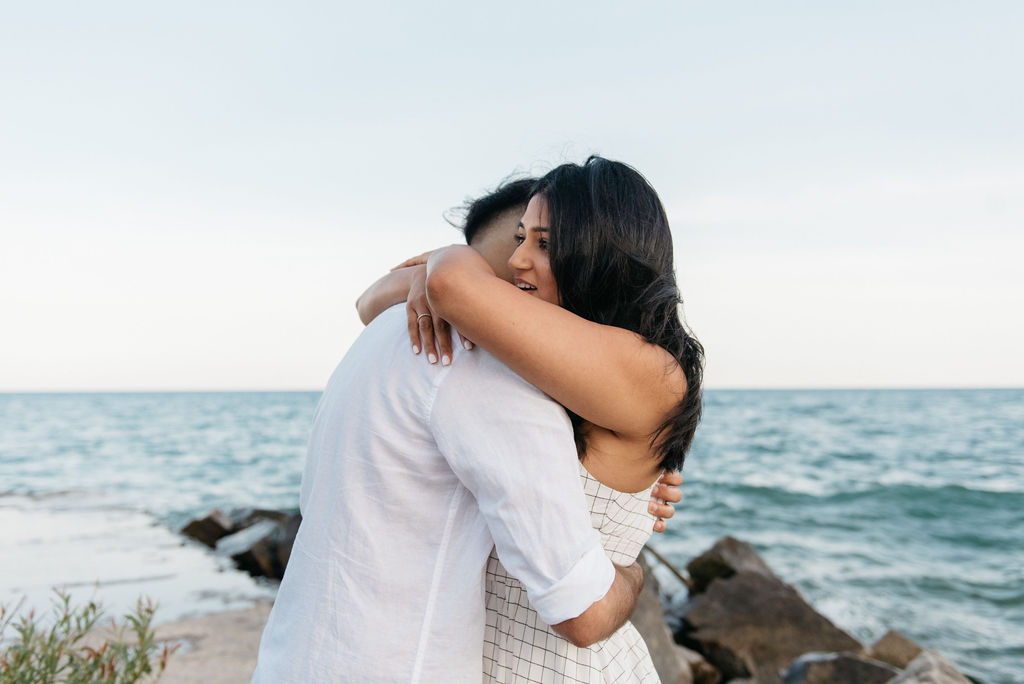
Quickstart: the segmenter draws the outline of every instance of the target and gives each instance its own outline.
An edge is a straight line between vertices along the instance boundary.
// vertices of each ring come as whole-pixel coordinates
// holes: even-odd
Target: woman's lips
[[[524,291],[532,291],[537,289],[535,286],[519,278],[514,278],[514,285],[520,289]]]

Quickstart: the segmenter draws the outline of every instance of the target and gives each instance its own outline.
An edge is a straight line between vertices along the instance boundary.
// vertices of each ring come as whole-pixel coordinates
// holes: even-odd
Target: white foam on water
[[[20,614],[34,608],[37,615],[49,613],[55,587],[68,591],[75,606],[92,600],[100,602],[108,617],[119,617],[133,610],[139,597],[148,597],[158,604],[155,621],[161,623],[189,616],[250,606],[254,599],[274,597],[274,586],[260,584],[205,547],[187,540],[141,510],[103,505],[97,498],[71,493],[44,497],[0,496],[0,603],[11,609],[24,598]]]

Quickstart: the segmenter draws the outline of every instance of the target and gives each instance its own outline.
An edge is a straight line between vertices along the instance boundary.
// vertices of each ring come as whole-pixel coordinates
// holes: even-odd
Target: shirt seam
[[[441,385],[448,375],[449,366],[438,370],[442,371],[436,374],[436,379],[430,384],[429,395],[426,399],[427,405],[425,416],[425,423],[430,431],[433,432],[432,427],[432,418],[435,401]]]
[[[456,487],[450,504],[433,574],[426,604],[426,608],[411,677],[411,684],[415,684],[420,681],[423,663],[426,653],[433,616],[439,590],[447,553],[455,518],[462,499],[465,488],[460,485]]]

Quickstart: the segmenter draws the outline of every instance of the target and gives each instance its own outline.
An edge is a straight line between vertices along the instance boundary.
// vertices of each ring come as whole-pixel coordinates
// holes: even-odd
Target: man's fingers
[[[665,503],[652,499],[649,503],[648,510],[651,514],[661,519],[666,520],[671,519],[674,515],[675,511],[674,507],[670,504]]]
[[[656,484],[652,490],[652,497],[663,500],[670,503],[679,503],[682,499],[682,492],[680,488],[676,486],[667,486],[660,484]]]
[[[434,326],[435,338],[442,365],[446,366],[451,364],[453,358],[451,340],[451,329],[449,324],[442,319],[438,318],[434,322]]]
[[[681,471],[666,471],[659,480],[659,483],[670,486],[680,486],[683,481],[683,477]]]
[[[660,518],[655,521],[653,528],[655,533],[659,533],[664,532],[667,528],[666,523]]]
[[[432,319],[432,315],[428,313],[422,313],[417,316],[419,332],[423,350],[426,352],[429,363],[433,364],[437,363],[438,359],[434,342],[434,329]]]

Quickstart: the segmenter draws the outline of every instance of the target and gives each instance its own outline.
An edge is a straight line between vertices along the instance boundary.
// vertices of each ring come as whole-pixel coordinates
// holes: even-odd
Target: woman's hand
[[[423,253],[417,256],[408,259],[396,266],[390,269],[390,271],[394,271],[412,266],[425,265],[430,255],[438,250],[434,249]]]
[[[446,366],[451,364],[453,357],[451,343],[451,327],[449,323],[433,313],[427,301],[426,290],[426,267],[419,266],[413,270],[406,304],[408,331],[414,355],[425,349],[428,362],[434,365],[439,361]],[[459,333],[460,341],[468,351],[474,344]],[[420,258],[415,256],[410,262]],[[429,256],[429,252],[422,256]],[[409,267],[405,264],[401,268]]]
[[[654,526],[654,532],[659,533],[664,532],[667,527],[665,521],[672,518],[676,509],[670,504],[681,502],[682,494],[680,487],[683,481],[682,473],[678,471],[669,471],[664,474],[652,488],[651,499],[649,506],[649,512],[657,516]]]

